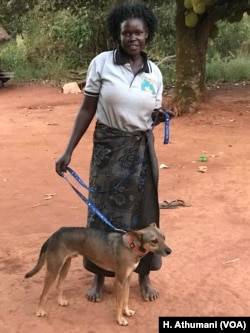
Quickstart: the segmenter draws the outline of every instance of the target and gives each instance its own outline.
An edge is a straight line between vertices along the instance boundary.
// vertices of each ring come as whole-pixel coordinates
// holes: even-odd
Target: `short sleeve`
[[[156,96],[155,107],[156,109],[161,107],[162,105],[163,86],[163,79],[162,74],[159,68],[157,67],[156,66],[157,78],[157,89]]]
[[[88,68],[87,74],[86,83],[84,91],[84,95],[89,96],[94,96],[94,97],[98,96],[100,91],[101,85],[101,79],[100,66],[98,63],[98,58],[100,57],[95,57],[91,62]]]

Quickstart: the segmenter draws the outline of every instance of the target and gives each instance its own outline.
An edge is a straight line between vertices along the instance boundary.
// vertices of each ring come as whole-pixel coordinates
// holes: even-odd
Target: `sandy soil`
[[[102,303],[89,303],[84,296],[92,282],[92,275],[83,269],[81,257],[74,259],[64,288],[70,303],[69,307],[58,307],[55,296],[57,291],[52,288],[47,304],[48,315],[44,318],[36,318],[35,310],[43,284],[44,270],[32,278],[25,281],[24,275],[35,264],[41,245],[49,235],[61,226],[81,226],[86,224],[86,206],[77,196],[66,182],[54,172],[55,159],[62,153],[69,136],[75,116],[82,99],[81,95],[63,95],[58,88],[45,85],[29,84],[24,85],[9,81],[0,91],[0,142],[1,154],[0,179],[1,230],[0,241],[0,331],[11,333],[53,333],[57,331],[71,333],[158,332],[158,316],[250,316],[250,212],[249,208],[250,186],[250,85],[228,86],[211,89],[206,102],[195,115],[171,119],[170,144],[163,145],[163,126],[159,125],[155,130],[157,155],[160,163],[169,167],[160,169],[160,180],[159,191],[160,201],[180,199],[190,203],[191,207],[179,207],[175,209],[161,209],[161,227],[166,234],[168,243],[174,252],[163,260],[162,270],[151,274],[153,284],[160,292],[160,298],[152,302],[144,302],[141,298],[135,273],[133,276],[131,288],[130,305],[136,312],[135,316],[129,319],[129,327],[119,327],[115,321],[113,278],[107,278]],[[92,144],[93,124],[75,151],[71,165],[86,182],[88,178],[88,169]],[[198,162],[201,155],[208,156],[207,162]],[[199,172],[199,166],[207,166],[207,172]]]

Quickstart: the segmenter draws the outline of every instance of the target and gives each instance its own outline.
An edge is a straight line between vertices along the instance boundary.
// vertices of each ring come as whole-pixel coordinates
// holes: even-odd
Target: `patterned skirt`
[[[125,230],[131,229],[136,230],[143,228],[154,222],[159,226],[158,180],[158,164],[154,147],[154,137],[152,131],[142,132],[138,131],[132,132],[123,131],[106,126],[97,122],[94,133],[93,142],[94,143],[90,169],[89,185],[91,189],[89,193],[89,199],[115,227]],[[88,214],[88,227],[109,231],[113,231],[99,216],[89,209]],[[85,259],[85,268],[95,273],[99,274],[105,271],[93,269],[94,265]],[[150,262],[147,269],[150,270]],[[152,259],[152,254],[150,254],[150,260]],[[113,276],[108,274],[103,275]]]

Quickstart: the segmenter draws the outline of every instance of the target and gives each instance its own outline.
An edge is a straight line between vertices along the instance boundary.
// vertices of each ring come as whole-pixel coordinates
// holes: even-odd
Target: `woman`
[[[161,117],[161,107],[163,86],[162,75],[158,67],[148,59],[147,55],[143,51],[147,43],[151,41],[156,29],[156,20],[154,14],[147,6],[140,4],[118,6],[112,10],[107,20],[109,33],[118,46],[115,50],[103,52],[95,57],[90,64],[88,71],[83,101],[75,121],[74,127],[64,154],[56,161],[56,172],[62,176],[71,160],[72,153],[89,126],[95,115],[97,120],[93,139],[94,144],[90,169],[89,185],[92,190],[89,194],[89,199],[115,227],[126,230],[131,229],[140,229],[155,221],[159,226],[158,181],[158,166],[154,148],[154,140],[152,132],[152,119],[157,114]],[[161,269],[161,258],[157,255],[149,253],[141,262],[137,269],[142,296],[146,301],[157,299],[159,294],[151,285],[149,275],[150,271]],[[113,272],[104,271],[87,260],[83,260],[85,268],[95,274],[93,284],[86,296],[88,300],[94,302],[100,300],[104,283],[104,276],[114,276]],[[93,212],[89,210],[88,215],[88,227],[110,231],[109,227]]]

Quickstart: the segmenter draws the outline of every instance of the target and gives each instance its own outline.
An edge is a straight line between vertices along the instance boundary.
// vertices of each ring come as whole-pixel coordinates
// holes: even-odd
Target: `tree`
[[[24,13],[28,12],[30,9],[34,7],[38,0],[0,0],[0,24],[3,25],[8,32],[11,32],[11,35],[14,36],[17,34],[21,34],[22,32],[22,24],[20,19]]]
[[[215,37],[218,31],[216,24],[219,20],[227,20],[230,22],[236,22],[240,20],[245,12],[250,10],[250,0],[176,0],[177,9],[176,12],[176,68],[175,89],[173,101],[173,106],[177,115],[180,115],[191,112],[197,108],[197,104],[202,100],[205,94],[206,70],[206,56],[209,37]]]

